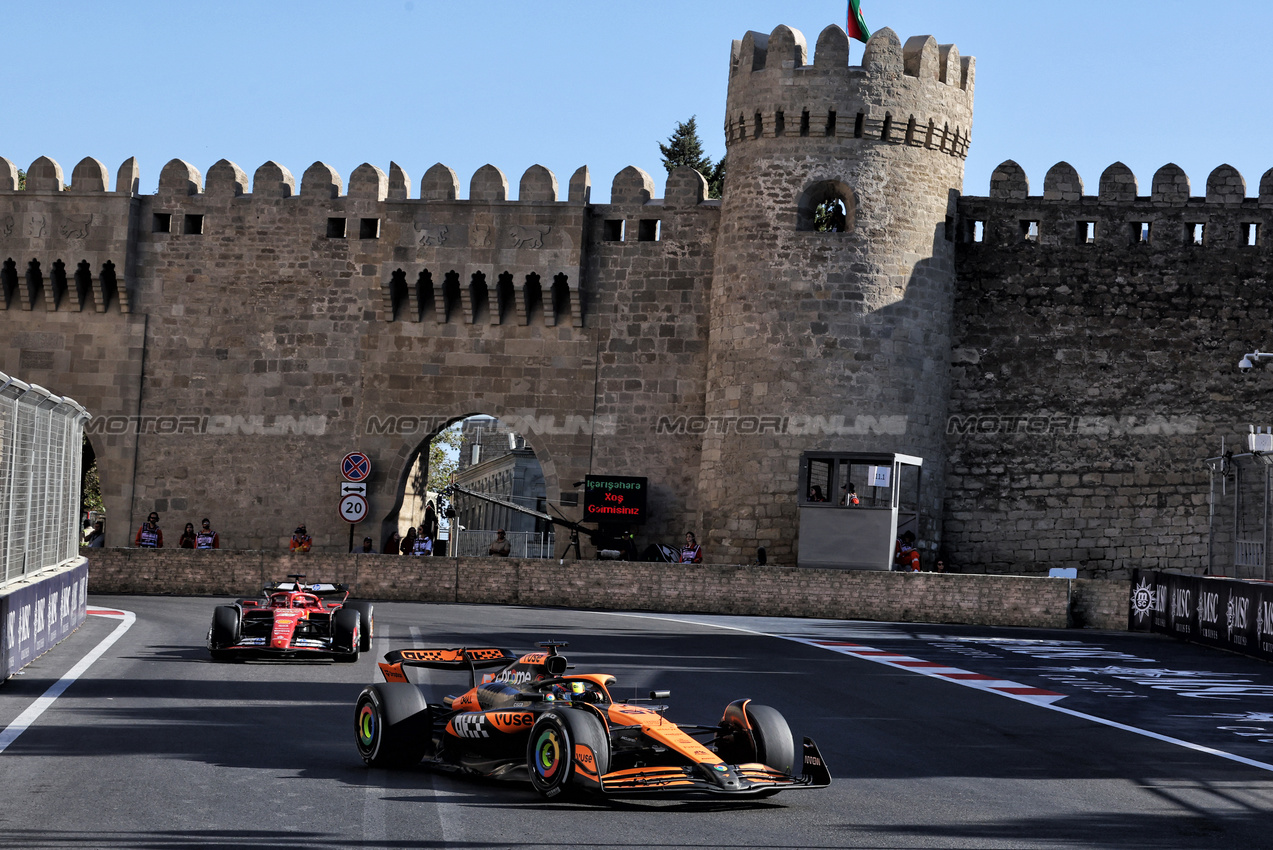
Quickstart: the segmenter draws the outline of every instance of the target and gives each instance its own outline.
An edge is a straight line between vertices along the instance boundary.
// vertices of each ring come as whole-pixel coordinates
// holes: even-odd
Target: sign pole
[[[354,553],[354,526],[369,513],[366,499],[367,483],[371,470],[371,460],[365,452],[355,451],[346,455],[341,461],[341,471],[344,481],[341,485],[339,508],[341,515],[349,524],[348,553]]]

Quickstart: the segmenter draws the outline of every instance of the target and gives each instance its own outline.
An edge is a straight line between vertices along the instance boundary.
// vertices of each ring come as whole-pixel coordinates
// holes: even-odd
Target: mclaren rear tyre
[[[359,649],[363,652],[371,652],[374,635],[374,607],[373,603],[363,601],[347,602],[342,607],[359,612],[360,622],[360,632],[361,636]]]
[[[357,700],[355,713],[356,741],[359,753],[368,766],[380,768],[408,767],[418,763],[423,757],[431,744],[432,726],[430,711],[419,689],[414,684],[396,682],[372,685],[364,689]]]
[[[214,660],[231,660],[234,656],[233,651],[228,649],[239,641],[241,634],[241,612],[236,606],[223,605],[215,607],[209,638],[209,647],[211,655]]]
[[[777,710],[767,706],[747,704],[746,713],[756,744],[756,761],[791,776],[796,763],[796,750],[793,738],[786,720]]]
[[[352,663],[358,660],[361,644],[360,631],[361,616],[358,611],[343,607],[334,613],[332,620],[332,647],[334,660],[342,662]]]
[[[575,795],[582,791],[601,791],[600,777],[609,771],[610,753],[608,737],[602,721],[589,711],[578,709],[560,709],[541,715],[532,728],[527,745],[527,763],[532,786],[546,798]]]

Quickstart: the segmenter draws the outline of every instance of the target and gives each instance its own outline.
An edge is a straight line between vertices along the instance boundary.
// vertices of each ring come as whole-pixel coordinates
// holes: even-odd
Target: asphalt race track
[[[90,616],[79,632],[0,687],[0,846],[135,848],[423,848],[682,847],[792,848],[1267,847],[1273,816],[1273,666],[1145,635],[789,620],[616,614],[542,609],[383,603],[376,605],[376,649],[356,663],[213,663],[202,648],[215,599],[97,596],[89,606],[134,612],[137,620],[39,716],[27,723],[41,696],[124,622],[118,617]],[[746,803],[694,802],[545,803],[523,783],[482,781],[420,769],[396,772],[365,769],[353,744],[353,702],[362,686],[380,678],[374,663],[390,647],[490,645],[522,651],[547,638],[567,639],[573,664],[616,674],[615,697],[671,689],[670,719],[714,724],[726,702],[745,696],[783,711],[795,735],[816,739],[836,779],[832,787]]]

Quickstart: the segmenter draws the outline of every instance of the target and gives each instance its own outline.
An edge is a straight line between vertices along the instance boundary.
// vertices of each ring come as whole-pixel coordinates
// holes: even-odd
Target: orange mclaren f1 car
[[[568,660],[559,651],[566,643],[540,643],[544,650],[516,657],[498,648],[408,649],[390,651],[380,666],[387,682],[366,687],[357,700],[355,714],[357,748],[365,762],[372,767],[404,767],[422,762],[490,777],[528,777],[536,790],[550,798],[566,792],[587,792],[607,796],[641,796],[655,794],[699,794],[761,797],[784,790],[827,787],[832,779],[814,742],[806,737],[798,752],[786,721],[777,710],[741,699],[726,706],[719,724],[708,726],[679,725],[664,718],[665,705],[640,704],[668,699],[669,691],[652,691],[649,700],[614,701],[608,691],[615,677],[597,672],[566,675]],[[428,704],[421,688],[405,674],[410,667],[469,672],[470,688],[460,695],[444,697],[442,704]]]

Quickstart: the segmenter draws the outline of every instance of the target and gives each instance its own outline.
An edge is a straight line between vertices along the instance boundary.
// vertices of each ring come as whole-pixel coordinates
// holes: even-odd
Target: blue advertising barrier
[[[28,584],[17,585],[0,598],[0,679],[9,677],[54,646],[82,624],[86,617],[88,562],[82,558],[75,565]]]
[[[1128,624],[1130,630],[1163,633],[1188,641],[1220,648],[1273,662],[1273,583],[1257,581],[1174,574],[1155,571],[1138,571],[1133,575]]]

